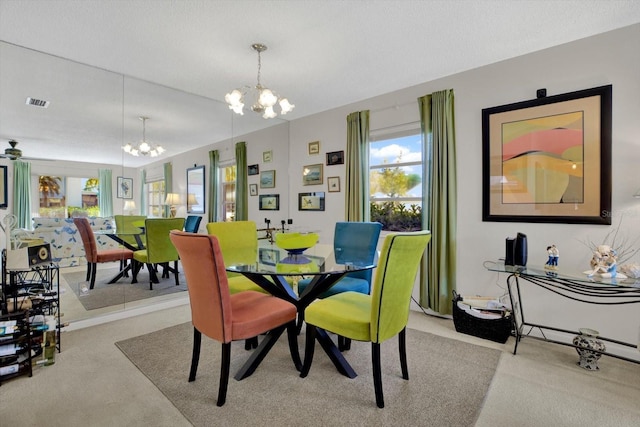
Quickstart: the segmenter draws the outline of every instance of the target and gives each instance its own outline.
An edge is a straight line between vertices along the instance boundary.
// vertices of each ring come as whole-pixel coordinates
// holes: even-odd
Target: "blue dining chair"
[[[335,227],[334,234],[334,254],[337,263],[342,264],[359,261],[370,264],[374,260],[379,237],[383,225],[377,222],[338,222]],[[371,288],[372,270],[365,270],[347,274],[328,290],[319,296],[323,298],[340,293],[349,291],[369,294]],[[300,295],[311,281],[311,277],[298,281],[298,290]]]
[[[357,262],[372,263],[375,258],[379,236],[383,225],[377,222],[338,222],[335,227],[334,234],[334,254],[337,263],[342,264],[349,262]],[[319,298],[324,298],[345,292],[355,292],[369,295],[371,287],[372,270],[365,270],[347,274],[328,290],[321,294]],[[298,292],[300,296],[313,279],[305,278],[298,281]],[[350,349],[350,341],[339,337],[339,350],[346,350]],[[299,316],[297,328],[300,332],[304,320],[303,316]]]
[[[198,233],[199,229],[200,221],[201,223],[202,217],[200,216],[194,215],[191,215],[187,216],[185,221],[184,230],[185,232]]]

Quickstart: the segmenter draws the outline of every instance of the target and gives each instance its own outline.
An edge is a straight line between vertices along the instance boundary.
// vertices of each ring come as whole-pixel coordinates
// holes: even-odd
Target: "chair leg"
[[[379,408],[384,408],[384,401],[382,384],[381,371],[380,344],[372,342],[372,355],[373,375],[376,403]]]
[[[180,285],[179,280],[178,262],[177,260],[175,261],[174,262],[174,269],[175,281],[175,285],[178,286]]]
[[[92,267],[91,275],[90,280],[90,289],[92,289],[94,288],[97,270],[97,263],[91,263]]]
[[[230,366],[231,342],[227,343],[222,343],[222,358],[221,367],[217,405],[219,407],[223,406],[226,400],[226,396],[229,377],[230,370]]]
[[[338,335],[338,347],[340,352],[346,351],[351,349],[351,339]]]
[[[402,374],[403,379],[409,380],[407,360],[406,349],[406,326],[399,334],[399,351]]]
[[[298,346],[297,337],[298,333],[296,323],[294,320],[287,325],[287,330],[288,340],[291,356],[297,371],[301,371],[302,367]]]
[[[304,379],[308,374],[312,363],[314,352],[315,347],[315,343],[316,327],[310,324],[307,324],[306,335],[305,352],[305,356],[303,366],[299,376]]]
[[[91,269],[92,262],[87,262],[87,268],[86,281],[90,281]]]
[[[245,340],[245,350],[249,351],[249,350],[258,348],[259,341],[258,343],[258,338],[257,336]]]
[[[156,281],[157,283],[157,277],[155,273],[154,266],[151,264],[147,263],[147,267],[149,271],[150,280],[149,284],[150,288],[151,291],[153,288],[153,282]]]
[[[189,382],[195,381],[199,360],[200,351],[201,345],[201,332],[194,327],[193,329],[194,333],[193,338],[193,344],[192,359],[189,377]]]
[[[301,332],[304,321],[304,311],[298,313],[297,321],[297,325],[296,326],[298,334]]]

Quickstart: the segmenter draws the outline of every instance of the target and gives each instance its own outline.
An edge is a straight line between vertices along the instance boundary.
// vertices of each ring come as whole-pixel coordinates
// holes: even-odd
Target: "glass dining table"
[[[334,256],[332,245],[326,245],[318,244],[311,248],[303,250],[287,251],[265,241],[259,245],[256,263],[250,264],[226,265],[227,272],[239,273],[250,279],[259,286],[276,297],[289,301],[296,306],[299,317],[303,318],[305,308],[326,291],[338,282],[344,275],[353,272],[372,269],[376,267],[376,262],[361,262],[357,260],[344,264],[337,263]],[[325,330],[317,329],[316,338],[338,371],[349,378],[355,378],[357,375]],[[297,281],[302,278],[312,278],[311,282],[300,295],[297,291]],[[252,358],[247,363],[236,375],[235,379],[242,379],[244,371],[252,372]],[[274,344],[266,342],[269,338],[268,334],[260,347]]]
[[[96,230],[93,234],[107,236],[119,244],[128,249],[135,251],[146,248],[143,242],[144,228],[138,229],[129,229],[125,231],[119,231],[115,229]],[[122,265],[121,270],[112,278],[106,283],[110,284],[115,283],[123,277],[129,277],[128,272],[133,266],[128,268],[126,265]],[[157,276],[153,273],[151,277],[152,283],[159,283]]]

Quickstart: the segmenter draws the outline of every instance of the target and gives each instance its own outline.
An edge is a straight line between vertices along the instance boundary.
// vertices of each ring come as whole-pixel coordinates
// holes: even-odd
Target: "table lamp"
[[[168,193],[166,197],[165,204],[170,206],[170,217],[173,218],[176,216],[176,205],[180,204],[180,198],[179,194],[175,193]]]
[[[193,193],[188,193],[187,209],[190,213],[192,206],[195,206],[199,204],[197,200],[196,195]]]
[[[132,200],[128,200],[126,201],[125,201],[123,209],[125,212],[129,212],[129,215],[133,215],[133,212],[136,208],[135,202]]]

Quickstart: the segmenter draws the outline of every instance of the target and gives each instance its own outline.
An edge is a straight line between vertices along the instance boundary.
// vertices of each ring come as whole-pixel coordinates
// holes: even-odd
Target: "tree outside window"
[[[371,141],[369,150],[370,158],[370,210],[371,221],[376,221],[383,224],[383,230],[394,231],[416,231],[421,229],[422,219],[422,158],[422,146],[420,134],[417,133],[399,137],[380,137]]]

